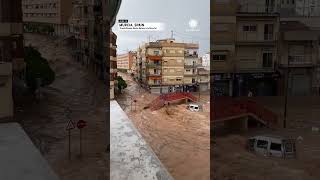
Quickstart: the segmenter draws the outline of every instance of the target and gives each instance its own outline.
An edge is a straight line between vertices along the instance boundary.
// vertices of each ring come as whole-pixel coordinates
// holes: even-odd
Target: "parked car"
[[[292,158],[296,157],[296,151],[295,140],[286,138],[267,135],[264,135],[260,136],[255,136],[248,139],[247,146],[248,150],[257,154],[258,154],[266,156],[280,157],[285,158]]]

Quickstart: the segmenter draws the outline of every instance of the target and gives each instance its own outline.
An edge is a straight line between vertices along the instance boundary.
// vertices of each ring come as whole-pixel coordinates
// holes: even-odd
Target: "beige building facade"
[[[72,8],[73,8],[72,4],[73,0],[22,0],[23,22],[27,25],[48,25],[54,28],[54,34],[60,36],[68,35],[69,34],[69,30],[68,21],[72,14]]]
[[[25,77],[25,66],[23,50],[24,46],[23,41],[23,32],[22,21],[21,0],[12,0],[10,1],[0,1],[0,122],[7,121],[11,120],[13,116],[13,93],[14,91],[13,82],[17,82]],[[13,13],[12,9],[16,9]]]
[[[266,11],[260,11],[242,6],[234,0],[228,1],[215,1],[212,5],[211,18],[212,36],[214,37],[211,42],[212,62],[211,74],[213,81],[213,90],[216,95],[225,96],[247,96],[250,91],[256,96],[267,96],[284,95],[286,92],[293,96],[304,95],[315,95],[320,94],[318,60],[319,62],[319,34],[316,27],[317,18],[306,21],[298,18],[283,18],[281,13],[269,9],[263,9]]]
[[[136,52],[130,51],[128,53],[117,55],[117,69],[124,71],[128,73],[132,73],[132,68],[134,59],[136,56]]]
[[[0,106],[0,122],[5,121],[6,121],[11,118],[12,118],[13,114],[13,110],[12,85],[12,63],[6,62],[1,62],[0,60],[0,99],[1,97]]]
[[[200,89],[198,73],[197,72],[197,68],[201,66],[201,62],[198,56],[199,44],[182,43],[176,42],[175,39],[165,39],[163,40],[159,40],[155,42],[146,43],[138,49],[137,56],[137,64],[136,62],[138,68],[137,73],[138,78],[141,77],[141,83],[153,93],[187,92],[191,92],[196,91]],[[209,80],[206,85],[208,91],[209,85]],[[205,88],[201,88],[201,90],[205,91]],[[205,76],[209,77],[209,73]]]

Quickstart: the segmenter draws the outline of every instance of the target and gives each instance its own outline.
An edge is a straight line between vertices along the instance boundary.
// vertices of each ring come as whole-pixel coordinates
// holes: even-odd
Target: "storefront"
[[[214,74],[213,77],[213,88],[212,86],[214,96],[230,96],[230,89],[231,89],[230,85],[233,85],[229,82],[232,81],[232,80],[228,74]]]
[[[280,76],[280,73],[276,72],[278,73],[250,73],[236,74],[234,75],[233,88],[233,95],[236,96],[248,96],[249,92],[252,92],[253,97],[254,96],[273,96],[277,95],[277,82]]]

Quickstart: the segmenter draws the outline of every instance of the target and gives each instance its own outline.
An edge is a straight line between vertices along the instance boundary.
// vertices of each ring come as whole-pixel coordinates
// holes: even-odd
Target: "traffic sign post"
[[[82,156],[82,130],[86,125],[86,121],[82,120],[79,120],[77,123],[77,127],[80,131],[80,137],[79,141],[80,149],[80,159]]]
[[[68,132],[68,147],[69,153],[68,151],[69,159],[70,161],[71,159],[71,130],[75,128],[74,122],[70,119],[66,128],[66,129]]]

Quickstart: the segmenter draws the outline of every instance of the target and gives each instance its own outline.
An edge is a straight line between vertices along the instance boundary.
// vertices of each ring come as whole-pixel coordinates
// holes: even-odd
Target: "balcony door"
[[[273,60],[273,53],[271,52],[264,52],[263,55],[263,68],[272,68]]]
[[[264,40],[273,40],[274,29],[274,25],[272,24],[265,24],[264,29]]]

